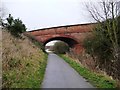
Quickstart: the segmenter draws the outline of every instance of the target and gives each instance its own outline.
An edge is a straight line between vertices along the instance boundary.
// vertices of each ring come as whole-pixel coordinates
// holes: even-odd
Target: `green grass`
[[[47,62],[47,54],[43,53],[39,53],[43,55],[40,57],[37,58],[39,59],[27,59],[29,60],[25,59],[25,60],[23,59],[20,63],[19,61],[20,65],[18,65],[18,62],[16,65],[16,61],[18,61],[14,59],[11,61],[12,65],[13,65],[15,66],[10,68],[13,68],[6,71],[3,71],[3,88],[9,88],[7,87],[12,88],[40,88],[43,80],[46,66]]]
[[[3,48],[2,50],[3,54],[2,59],[2,88],[35,88],[40,88],[43,80],[46,67],[47,61],[47,55],[41,48],[41,44],[39,43],[35,40],[31,41],[30,38],[31,37],[27,37],[23,35],[22,36],[22,37],[18,39],[18,38],[13,37],[9,32],[3,30],[2,33],[3,35],[2,42],[4,46],[1,48]],[[37,43],[37,45],[35,44]]]
[[[110,79],[109,77],[99,74],[93,72],[82,66],[78,63],[73,60],[71,60],[73,59],[69,57],[64,55],[58,55],[61,57],[68,63],[69,63],[70,66],[74,68],[77,72],[91,83],[94,87],[101,88],[115,88],[116,86],[116,82],[115,81]]]

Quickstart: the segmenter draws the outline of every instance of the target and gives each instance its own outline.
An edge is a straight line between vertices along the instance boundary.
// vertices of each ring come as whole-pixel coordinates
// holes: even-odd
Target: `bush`
[[[120,81],[119,75],[120,75],[119,71],[120,63],[119,65],[120,59],[120,31],[120,17],[116,18],[116,19],[118,23],[116,24],[117,26],[116,25],[116,30],[113,29],[114,24],[113,26],[112,23],[113,25],[113,20],[111,19],[105,21],[101,23],[97,23],[99,24],[96,26],[95,30],[93,30],[93,37],[89,38],[85,38],[87,39],[84,41],[84,46],[86,50],[86,52],[90,54],[96,62],[96,65],[100,67],[99,68],[106,71],[108,75],[110,75],[114,77],[112,78],[119,79]],[[108,29],[108,24],[105,23],[108,23],[109,21],[109,27]]]
[[[59,41],[61,42],[56,42],[54,46],[53,47],[54,52],[58,54],[63,54],[69,51],[69,47],[66,43]]]
[[[14,19],[11,15],[11,14],[8,15],[10,16],[6,19],[7,23],[4,23],[3,26],[4,27],[14,36],[16,37],[20,37],[21,33],[22,33],[26,31],[26,27],[22,22],[20,19]]]
[[[112,53],[111,44],[109,39],[102,34],[103,33],[99,31],[99,33],[96,29],[94,32],[95,33],[94,37],[90,38],[86,38],[84,42],[84,47],[86,48],[86,52],[89,53],[94,59],[96,56],[97,60],[96,58],[97,65],[98,63],[101,67],[102,63],[103,65],[107,63],[105,62],[109,62],[107,61],[111,62],[109,61],[113,58]]]

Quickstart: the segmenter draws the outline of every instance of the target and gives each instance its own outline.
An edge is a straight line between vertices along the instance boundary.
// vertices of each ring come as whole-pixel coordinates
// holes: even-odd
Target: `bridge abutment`
[[[74,54],[78,54],[82,53],[84,49],[82,45],[80,44],[75,44],[73,48],[72,49],[72,50]]]

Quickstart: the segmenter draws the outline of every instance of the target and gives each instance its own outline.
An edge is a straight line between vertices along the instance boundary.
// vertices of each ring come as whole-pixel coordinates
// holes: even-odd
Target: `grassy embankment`
[[[2,32],[0,27],[0,90],[2,86]]]
[[[23,35],[21,40],[14,37],[9,33],[6,31],[2,31],[2,60],[3,58],[2,65],[2,70],[3,68],[2,76],[2,80],[3,88],[40,88],[42,83],[46,66],[47,59],[47,55],[39,48],[33,43],[27,37]]]
[[[81,63],[78,63],[71,58],[65,55],[58,55],[61,57],[68,63],[69,63],[70,66],[74,68],[77,72],[91,83],[94,87],[101,88],[115,88],[116,86],[116,84],[114,80],[112,80],[107,76],[105,76],[101,74],[95,73],[89,70],[81,65],[79,64]]]

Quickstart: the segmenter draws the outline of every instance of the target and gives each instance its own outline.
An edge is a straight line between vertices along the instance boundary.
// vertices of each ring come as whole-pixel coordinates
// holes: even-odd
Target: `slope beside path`
[[[95,88],[90,84],[81,76],[71,67],[62,59],[58,56],[55,54],[49,54],[48,58],[48,62],[47,66],[44,80],[42,84],[42,88]]]

